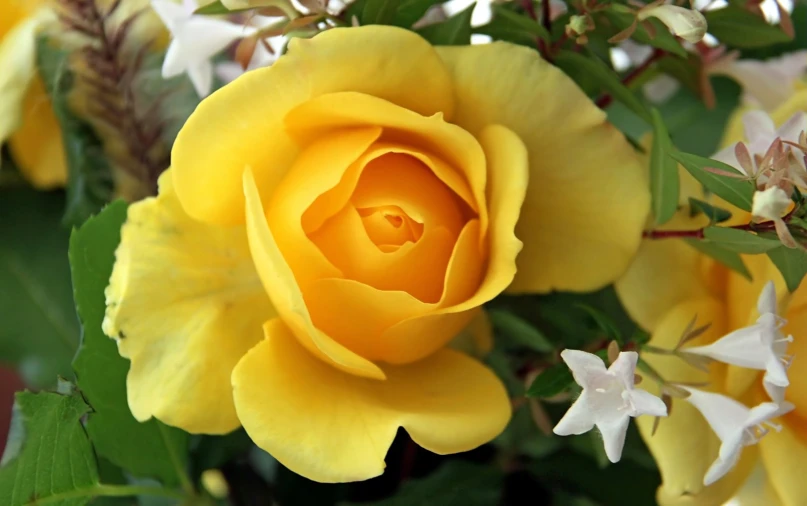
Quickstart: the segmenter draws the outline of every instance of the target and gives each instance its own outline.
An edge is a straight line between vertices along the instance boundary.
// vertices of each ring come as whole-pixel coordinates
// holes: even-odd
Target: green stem
[[[175,470],[181,486],[185,493],[189,496],[195,496],[196,494],[195,488],[192,483],[184,467],[181,463],[175,449],[169,440],[168,436],[165,432],[167,428],[161,423],[157,423],[158,430],[169,455],[172,465]]]
[[[53,495],[45,498],[35,499],[34,502],[26,503],[25,506],[29,506],[49,504],[57,504],[70,499],[90,497],[106,497],[149,496],[166,497],[181,500],[187,497],[183,494],[174,490],[157,487],[118,485],[107,485],[99,484],[88,488],[76,490]]]
[[[657,347],[650,345],[644,345],[641,350],[650,353],[665,355],[675,355],[675,351]]]

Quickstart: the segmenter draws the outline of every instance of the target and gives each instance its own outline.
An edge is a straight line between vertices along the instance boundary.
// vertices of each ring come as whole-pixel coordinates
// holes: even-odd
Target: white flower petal
[[[674,5],[665,4],[655,6],[642,8],[639,12],[637,17],[640,21],[650,17],[656,17],[669,28],[672,33],[691,43],[697,43],[703,38],[707,30],[707,23],[705,17],[698,11]]]
[[[807,113],[800,111],[791,116],[776,132],[777,136],[784,140],[794,142],[798,142],[800,133],[807,130]]]
[[[661,399],[654,395],[642,389],[635,389],[629,392],[629,400],[634,410],[632,416],[647,415],[658,417],[667,416],[667,407]]]
[[[189,66],[193,63],[211,58],[223,50],[234,41],[254,34],[257,29],[222,20],[210,18],[203,16],[195,16],[180,24],[174,32],[175,39],[183,50],[183,57],[188,60]]]
[[[723,395],[686,387],[682,387],[690,393],[686,400],[702,413],[707,422],[722,442],[733,436],[738,429],[744,425],[750,413],[750,409],[736,400]]]
[[[786,212],[791,203],[791,200],[787,192],[776,186],[772,186],[761,191],[755,191],[753,196],[752,207],[752,216],[759,219],[772,220],[779,220]]]
[[[708,486],[714,483],[727,474],[731,469],[735,467],[741,455],[742,445],[742,434],[736,434],[728,442],[721,445],[720,454],[707,471],[704,477],[703,485]]]
[[[585,390],[572,405],[555,427],[553,429],[554,433],[561,436],[582,434],[591,430],[594,426],[594,420],[593,415],[588,405]]]
[[[179,42],[175,40],[169,46],[165,55],[162,67],[162,77],[166,79],[175,77],[184,73],[187,67],[187,62],[184,58],[182,49],[179,44]]]
[[[187,71],[189,77],[199,97],[203,98],[209,95],[212,87],[213,71],[212,63],[209,61],[205,61],[188,68]]]
[[[745,137],[749,144],[753,146],[764,145],[762,149],[766,149],[776,137],[776,127],[774,121],[765,111],[759,110],[753,110],[743,114],[742,119]]]
[[[774,281],[768,281],[763,288],[758,299],[757,308],[760,315],[763,315],[769,313],[777,314],[777,297]]]
[[[613,463],[619,462],[623,449],[630,418],[626,415],[610,423],[598,423],[597,426],[602,435],[606,454],[609,460]]]
[[[184,6],[169,0],[152,0],[151,5],[153,9],[157,14],[170,32],[175,30],[178,21],[188,18],[193,11],[188,11]]]
[[[785,393],[786,387],[776,385],[767,380],[767,376],[763,376],[763,386],[766,392],[770,398],[774,403],[781,404],[784,402],[785,397]]]
[[[620,352],[616,360],[611,365],[608,370],[609,372],[613,374],[622,381],[626,389],[633,389],[635,374],[635,370],[638,359],[638,354],[635,352]]]
[[[606,369],[602,359],[593,354],[578,350],[568,349],[564,349],[560,355],[571,371],[577,383],[584,388],[588,386],[592,377],[595,377],[606,373]]]
[[[709,345],[687,348],[682,351],[709,357],[726,363],[759,370],[765,370],[767,362],[767,354],[759,352],[764,350],[762,338],[763,334],[766,330],[762,325],[756,324],[732,332]]]

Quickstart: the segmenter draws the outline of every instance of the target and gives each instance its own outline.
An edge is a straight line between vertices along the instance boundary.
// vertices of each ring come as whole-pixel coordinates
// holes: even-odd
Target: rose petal
[[[444,454],[467,451],[489,441],[503,430],[509,420],[511,409],[508,396],[502,384],[491,371],[469,357],[451,350],[443,350],[426,359],[407,366],[385,368],[387,381],[373,381],[345,374],[315,359],[296,342],[282,322],[274,320],[265,325],[266,339],[248,353],[235,369],[233,376],[234,394],[239,417],[252,440],[294,472],[319,482],[342,482],[368,479],[381,474],[385,468],[384,457],[399,427],[403,427],[416,443],[435,453]]]

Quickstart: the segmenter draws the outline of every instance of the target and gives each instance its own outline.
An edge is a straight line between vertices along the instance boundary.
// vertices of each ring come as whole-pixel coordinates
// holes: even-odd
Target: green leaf
[[[502,471],[495,466],[478,464],[457,460],[447,462],[429,476],[405,482],[394,496],[380,501],[343,504],[343,506],[498,506],[501,500],[503,476]]]
[[[472,3],[469,7],[445,21],[439,23],[428,25],[416,31],[433,45],[466,45],[470,44],[471,30],[470,26],[472,13],[476,4]]]
[[[708,255],[750,280],[751,275],[739,254],[713,242],[695,239],[686,239],[686,242],[703,253]]]
[[[28,188],[0,188],[0,288],[0,361],[17,366],[26,382],[34,387],[43,388],[54,386],[58,375],[68,378],[72,377],[70,362],[78,346],[79,329],[73,306],[67,255],[68,234],[61,225],[60,221],[64,206],[64,194],[60,192],[38,192]]]
[[[76,373],[78,385],[93,409],[87,422],[87,429],[99,455],[137,476],[155,477],[166,484],[175,485],[186,479],[188,437],[184,432],[164,425],[156,420],[140,423],[132,416],[128,406],[126,392],[126,377],[129,367],[128,361],[119,356],[115,342],[101,331],[105,308],[104,292],[111,274],[115,250],[120,240],[120,228],[126,218],[126,203],[117,201],[106,208],[97,216],[89,220],[71,235],[69,254],[72,272],[76,305],[83,327],[81,346],[73,364]]]
[[[668,28],[659,21],[655,19],[648,19],[649,23],[655,28],[655,34],[651,37],[650,35],[641,23],[637,24],[636,29],[630,37],[638,42],[662,49],[686,59],[687,53],[675,36],[671,34]],[[609,37],[627,28],[634,22],[635,16],[631,11],[626,10],[626,7],[620,4],[611,4],[603,12],[612,25],[616,28],[613,33],[609,33]]]
[[[715,174],[704,169],[709,168],[714,168],[731,173],[742,174],[730,166],[718,161],[679,151],[670,151],[670,156],[682,164],[689,173],[709,190],[726,201],[742,209],[751,211],[753,196],[755,188],[751,181],[731,178],[727,176]]]
[[[653,213],[656,225],[664,224],[674,216],[678,208],[679,190],[679,177],[677,163],[668,155],[673,149],[666,127],[658,110],[652,108],[651,112],[654,131],[650,160],[650,171],[652,206]]]
[[[399,0],[397,11],[394,21],[394,25],[406,28],[411,28],[414,23],[421,19],[432,6],[442,3],[441,0]]]
[[[719,223],[730,219],[732,215],[730,211],[714,206],[704,201],[690,197],[689,202],[691,216],[695,216],[699,214],[703,214],[707,216],[711,223]]]
[[[553,397],[564,391],[574,383],[574,379],[571,372],[568,367],[564,362],[560,362],[549,367],[539,374],[527,390],[526,396],[530,397],[547,398]]]
[[[224,6],[221,0],[216,0],[205,6],[200,7],[194,11],[194,14],[201,15],[226,15],[232,12]]]
[[[568,73],[581,73],[586,74],[595,79],[599,85],[616,99],[624,104],[640,117],[648,122],[652,122],[651,117],[647,109],[637,97],[626,87],[622,83],[620,77],[609,67],[595,56],[586,56],[582,54],[564,50],[556,55],[554,63]]]
[[[737,6],[729,6],[721,9],[706,11],[704,15],[707,21],[709,33],[716,37],[721,42],[731,47],[742,48],[758,48],[768,46],[773,44],[787,42],[791,40],[778,26],[770,25],[765,19]]]
[[[98,473],[96,460],[86,434],[80,422],[81,417],[90,410],[79,395],[66,396],[54,393],[41,393],[21,392],[16,395],[15,414],[20,418],[25,434],[25,439],[19,452],[10,459],[4,458],[5,464],[0,470],[0,504],[7,506],[33,505],[46,502],[61,506],[82,506],[88,503],[93,489],[98,483]]]
[[[610,340],[615,340],[620,343],[623,343],[622,334],[617,326],[610,317],[609,315],[593,307],[583,304],[576,304],[577,307],[585,311],[594,321],[596,325],[605,335]]]
[[[362,12],[361,20],[363,25],[372,24],[379,24],[386,25],[393,24],[399,4],[399,0],[366,0]]]
[[[506,5],[493,3],[492,8],[492,18],[490,22],[480,27],[473,28],[473,32],[488,35],[497,40],[503,40],[525,45],[534,46],[537,38],[547,41],[551,40],[551,35],[540,23],[525,15],[514,11]]]
[[[532,325],[526,321],[512,313],[507,311],[493,309],[488,311],[489,317],[494,328],[497,332],[497,336],[501,336],[511,341],[517,345],[542,353],[550,353],[554,351],[554,345],[539,331]]]
[[[704,229],[704,237],[724,248],[742,254],[760,254],[781,246],[781,242],[777,240],[759,236],[748,231],[724,227],[719,227],[711,226]]]
[[[111,197],[113,188],[111,170],[100,141],[91,126],[72,112],[69,105],[69,95],[75,79],[68,65],[69,52],[52,47],[46,38],[40,38],[37,43],[37,66],[51,100],[54,113],[61,128],[68,170],[67,199],[64,217],[64,222],[69,225],[78,225],[100,209]]]
[[[807,252],[799,248],[788,248],[783,246],[767,251],[768,256],[776,266],[784,278],[789,291],[792,293],[798,288],[807,271]]]

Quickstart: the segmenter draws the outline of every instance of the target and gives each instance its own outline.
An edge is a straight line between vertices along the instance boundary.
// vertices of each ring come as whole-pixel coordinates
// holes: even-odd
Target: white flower
[[[754,110],[745,113],[742,118],[747,150],[752,159],[756,156],[764,156],[770,147],[777,138],[786,141],[798,143],[800,133],[807,130],[807,114],[803,112],[796,113],[777,129],[773,120],[766,112],[759,110]],[[714,159],[730,165],[748,176],[753,176],[753,174],[748,174],[746,168],[741,164],[736,155],[736,145],[732,145],[713,155]],[[801,170],[792,170],[790,176],[794,183],[800,186],[805,184],[801,176]],[[803,168],[803,157],[795,156],[795,163],[799,164],[797,168]],[[758,182],[764,183],[767,179],[764,175]]]
[[[638,354],[634,352],[622,352],[607,370],[601,358],[593,354],[577,350],[566,349],[560,355],[571,370],[575,380],[584,390],[552,431],[558,435],[582,434],[589,431],[596,425],[603,436],[606,454],[609,460],[614,463],[620,460],[630,417],[634,417],[644,414],[656,416],[667,416],[667,408],[661,399],[641,389],[634,389],[634,377]]]
[[[763,289],[758,300],[757,307],[760,315],[755,324],[732,332],[711,344],[699,347],[687,348],[683,351],[709,357],[722,362],[752,369],[765,370],[763,379],[766,389],[774,401],[781,402],[783,397],[783,389],[790,384],[786,373],[792,358],[786,354],[787,343],[793,340],[792,336],[785,337],[780,330],[787,321],[777,315],[775,284],[770,280]]]
[[[206,97],[212,89],[213,69],[211,58],[236,40],[256,33],[256,28],[235,24],[224,20],[193,14],[197,7],[196,0],[184,0],[182,6],[169,0],[152,0],[152,6],[172,35],[172,40],[166,54],[162,69],[163,78],[171,78],[186,72],[200,97]]]
[[[707,30],[707,23],[705,17],[698,11],[674,5],[665,4],[657,5],[651,4],[639,10],[637,18],[640,22],[650,17],[656,17],[670,29],[671,33],[691,43],[697,43],[703,38]]]
[[[779,187],[773,186],[761,191],[755,191],[753,198],[752,211],[752,215],[755,219],[778,221],[786,212],[791,203],[791,199],[787,193]]]
[[[786,54],[779,57],[764,61],[745,59],[739,60],[731,55],[715,62],[709,66],[709,73],[716,75],[725,75],[737,81],[743,88],[743,100],[754,105],[761,105],[765,110],[772,111],[791,97],[796,92],[796,83],[805,76],[807,69],[807,49]]]
[[[739,402],[723,395],[682,387],[690,393],[686,400],[699,410],[721,442],[718,457],[708,470],[704,478],[704,485],[708,486],[720,479],[732,469],[738,461],[743,447],[756,443],[769,432],[769,427],[779,432],[782,427],[769,421],[794,409],[793,403],[785,402],[781,403],[767,402],[750,409]]]

